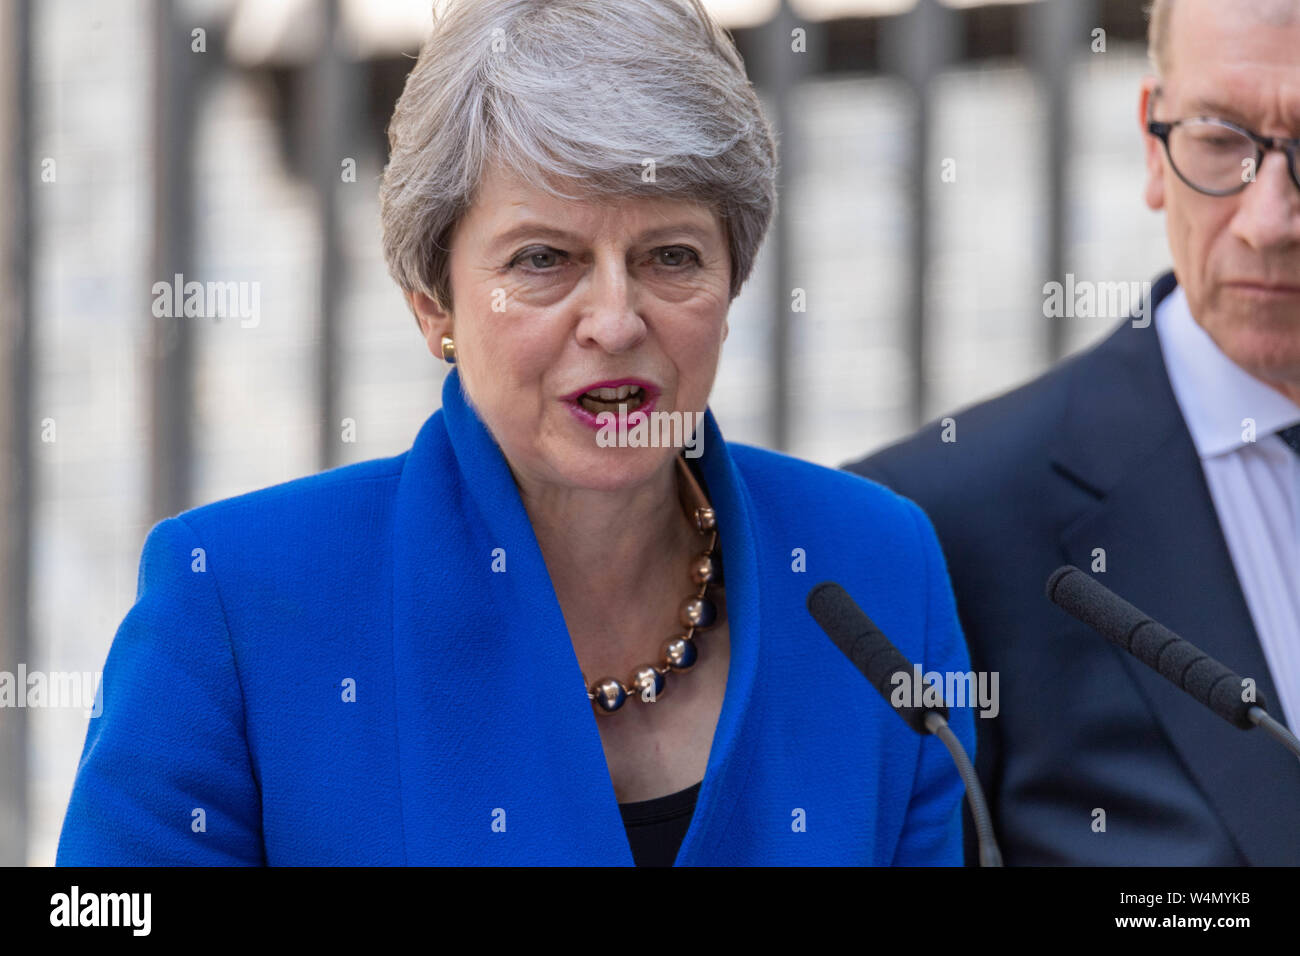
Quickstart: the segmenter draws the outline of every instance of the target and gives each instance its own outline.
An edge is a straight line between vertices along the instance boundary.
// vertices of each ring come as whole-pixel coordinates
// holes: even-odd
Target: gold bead
[[[710,627],[717,621],[717,608],[711,600],[705,597],[689,597],[683,601],[680,611],[680,619],[683,626],[702,630]]]
[[[634,691],[638,693],[642,702],[647,703],[653,703],[663,694],[666,687],[666,681],[664,675],[653,666],[647,665],[638,669],[634,675],[631,684]]]
[[[716,518],[714,510],[710,507],[703,507],[695,509],[694,516],[696,527],[702,533],[715,529],[716,524]]]
[[[590,691],[593,696],[592,704],[597,714],[604,714],[611,713],[622,707],[626,700],[627,692],[617,680],[612,678],[604,678],[592,685]]]
[[[700,555],[693,559],[690,568],[691,579],[696,585],[709,583],[714,579],[716,572],[712,557],[708,553]]]
[[[666,663],[675,671],[685,671],[694,665],[698,659],[698,648],[694,641],[688,636],[678,636],[667,640],[662,647],[662,656]]]

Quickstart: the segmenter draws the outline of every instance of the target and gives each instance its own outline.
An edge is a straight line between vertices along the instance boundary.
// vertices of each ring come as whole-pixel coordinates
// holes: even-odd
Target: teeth
[[[623,385],[616,388],[608,387],[603,387],[591,390],[586,395],[592,398],[604,401],[622,401],[634,394],[639,394],[642,389],[638,386]]]
[[[638,386],[621,386],[617,388],[603,388],[593,389],[579,397],[579,403],[590,412],[597,413],[610,410],[610,406],[616,403],[623,405],[629,408],[638,408],[643,405],[647,397],[643,389]]]

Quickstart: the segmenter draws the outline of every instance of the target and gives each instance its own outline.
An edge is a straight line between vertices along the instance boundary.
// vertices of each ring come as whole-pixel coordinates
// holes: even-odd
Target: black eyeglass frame
[[[1196,116],[1169,122],[1156,121],[1150,118],[1151,104],[1160,91],[1157,87],[1148,101],[1148,116],[1147,131],[1162,142],[1171,167],[1181,180],[1192,189],[1203,194],[1218,197],[1237,195],[1252,183],[1254,179],[1243,179],[1242,183],[1229,190],[1210,190],[1191,182],[1178,167],[1172,156],[1169,140],[1171,133],[1176,127],[1190,123],[1209,123],[1221,126],[1247,137],[1255,144],[1254,170],[1259,170],[1267,153],[1277,149],[1287,157],[1290,175],[1296,187],[1300,188],[1300,139],[1265,136],[1226,120],[1216,117]]]

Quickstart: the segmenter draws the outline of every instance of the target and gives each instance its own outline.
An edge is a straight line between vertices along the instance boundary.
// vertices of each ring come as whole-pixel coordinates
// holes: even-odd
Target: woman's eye
[[[551,266],[555,265],[558,258],[562,254],[555,250],[546,249],[523,252],[510,263],[512,268],[525,261],[531,268],[540,271],[548,271]]]
[[[686,265],[699,261],[699,257],[693,250],[686,247],[668,247],[659,251],[660,260],[663,265],[674,267]]]
[[[540,249],[521,253],[511,261],[510,267],[514,268],[523,264],[533,271],[550,272],[566,255],[562,251],[550,249]],[[699,262],[698,254],[688,247],[666,247],[655,252],[656,264],[675,269]]]

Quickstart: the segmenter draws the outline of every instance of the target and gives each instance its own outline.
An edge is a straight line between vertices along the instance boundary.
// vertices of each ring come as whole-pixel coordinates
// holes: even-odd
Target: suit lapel
[[[1276,693],[1210,497],[1199,458],[1172,393],[1153,321],[1148,328],[1120,327],[1086,364],[1078,362],[1071,382],[1065,422],[1050,456],[1062,477],[1090,491],[1099,500],[1064,527],[1059,538],[1064,561],[1090,569],[1095,548],[1105,549],[1106,571],[1098,580],[1238,673],[1254,679],[1280,720]],[[1258,731],[1236,730],[1127,653],[1115,649],[1177,752],[1249,862],[1294,858],[1300,855],[1300,838],[1286,822],[1265,811],[1273,788],[1300,792],[1300,763]],[[1175,288],[1171,276],[1156,285],[1154,298],[1157,302]]]
[[[725,585],[730,654],[725,694],[695,812],[677,856],[676,865],[706,865],[722,856],[726,842],[744,842],[754,838],[749,830],[734,831],[729,825],[758,754],[763,709],[758,698],[758,674],[768,672],[763,663],[763,611],[760,586],[758,514],[710,409],[706,411],[701,468],[711,502],[717,516],[721,562]]]
[[[578,663],[538,545],[503,455],[462,395],[454,370],[444,384],[442,410],[428,419],[406,459],[394,515],[394,628],[395,700],[406,850],[409,864],[632,864],[632,858]]]

